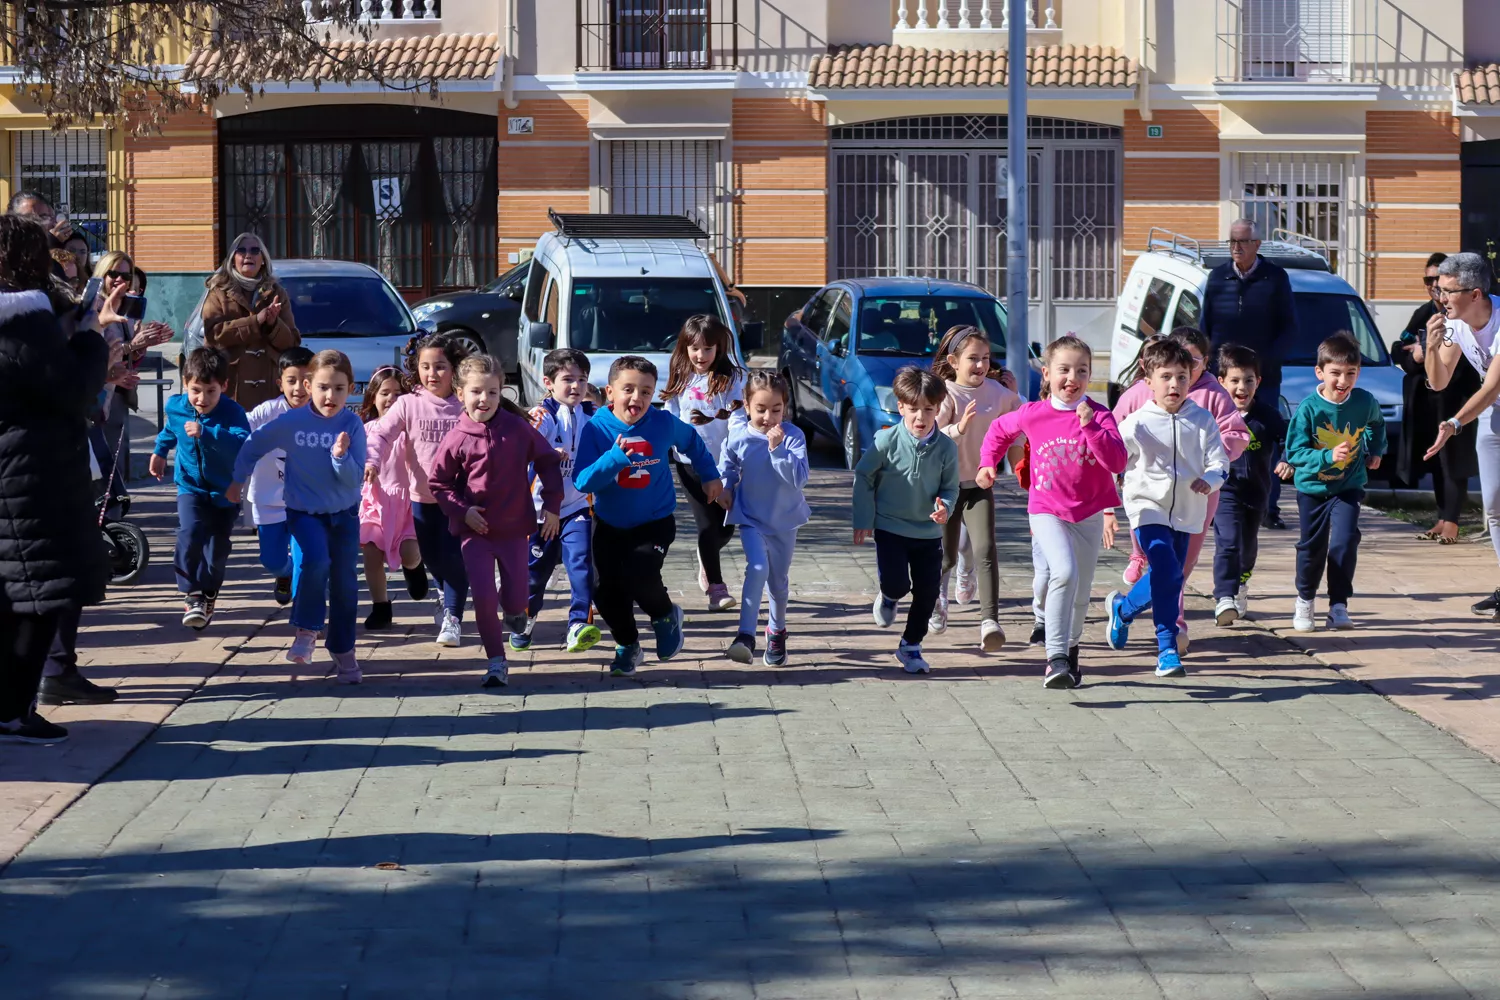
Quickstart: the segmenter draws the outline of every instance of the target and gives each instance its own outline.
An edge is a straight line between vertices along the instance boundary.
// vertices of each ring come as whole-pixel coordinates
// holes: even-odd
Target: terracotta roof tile
[[[809,71],[809,87],[820,90],[847,88],[899,88],[1000,87],[1008,84],[1008,52],[1002,51],[935,50],[892,45],[840,45],[815,59]],[[1027,83],[1034,87],[1069,87],[1124,88],[1136,85],[1136,65],[1113,47],[1070,45],[1055,45],[1027,49]]]
[[[292,78],[297,81],[324,81],[333,79],[340,60],[368,56],[384,77],[391,80],[484,80],[492,78],[497,72],[501,53],[497,35],[449,33],[402,38],[335,41],[309,65],[306,71]],[[191,80],[234,78],[245,61],[248,50],[238,45],[194,49],[186,63],[184,76]],[[362,73],[361,78],[369,78],[370,74]]]
[[[1484,105],[1500,105],[1500,63],[1492,63],[1465,70],[1456,74],[1455,85],[1458,101],[1465,104]]]

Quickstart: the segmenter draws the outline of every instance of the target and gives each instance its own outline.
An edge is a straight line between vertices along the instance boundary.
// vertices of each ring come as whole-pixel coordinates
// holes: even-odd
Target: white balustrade
[[[417,20],[436,20],[440,18],[439,0],[400,0],[399,11],[396,6],[396,0],[379,0],[378,7],[375,0],[357,0],[358,22]],[[311,23],[333,19],[341,7],[353,10],[356,0],[302,0],[301,5],[306,20]]]

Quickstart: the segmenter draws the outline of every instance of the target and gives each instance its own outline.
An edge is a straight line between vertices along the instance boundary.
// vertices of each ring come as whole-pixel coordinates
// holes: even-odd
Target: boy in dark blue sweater
[[[649,616],[657,641],[657,659],[665,662],[681,650],[683,611],[672,602],[660,575],[666,554],[675,536],[676,493],[668,457],[674,447],[688,458],[701,480],[708,503],[715,503],[723,487],[715,461],[694,428],[653,405],[657,382],[656,367],[643,357],[626,355],[611,364],[607,389],[608,409],[597,412],[582,432],[574,463],[574,484],[581,493],[594,494],[593,556],[598,577],[593,601],[617,642],[611,675],[630,676],[644,660],[633,610],[637,603]]]
[[[186,595],[182,624],[199,631],[210,623],[230,552],[232,532],[241,508],[226,496],[237,457],[250,432],[247,414],[235,401],[224,394],[229,374],[229,358],[217,349],[205,347],[190,352],[183,365],[183,393],[172,397],[166,402],[163,426],[150,461],[149,471],[158,481],[165,475],[167,454],[177,449],[175,479],[178,489],[179,528],[176,537],[175,568],[179,589]]]

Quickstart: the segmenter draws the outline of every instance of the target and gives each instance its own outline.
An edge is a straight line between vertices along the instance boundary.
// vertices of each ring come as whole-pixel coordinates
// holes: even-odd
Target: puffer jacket
[[[212,285],[209,289],[202,308],[202,319],[205,344],[225,351],[229,356],[231,367],[227,393],[247,411],[280,394],[278,362],[282,352],[300,344],[301,338],[295,324],[290,298],[282,287],[273,281],[270,292],[260,294],[262,307],[270,302],[273,296],[281,298],[282,309],[276,321],[266,327],[256,319],[254,304],[245,291],[237,286]]]
[[[65,339],[47,296],[41,291],[0,292],[0,612],[27,615],[44,614],[102,601],[109,569],[95,517],[89,465],[87,416],[104,384],[109,350],[100,334],[86,330]]]

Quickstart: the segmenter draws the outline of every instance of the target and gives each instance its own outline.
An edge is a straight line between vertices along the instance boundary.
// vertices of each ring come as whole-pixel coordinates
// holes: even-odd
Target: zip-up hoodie
[[[554,450],[565,453],[561,460],[561,472],[563,483],[563,497],[559,513],[563,519],[589,506],[589,496],[577,489],[574,481],[575,463],[582,432],[594,415],[595,409],[593,402],[584,401],[576,406],[565,406],[549,396],[542,400],[543,416],[536,429]],[[533,501],[538,512],[542,510],[541,482],[533,480]]]
[[[1129,456],[1124,475],[1124,504],[1133,529],[1145,524],[1162,525],[1187,534],[1201,534],[1207,517],[1208,498],[1189,489],[1192,482],[1201,478],[1215,491],[1227,480],[1230,464],[1218,424],[1206,409],[1188,398],[1174,415],[1152,400],[1125,419],[1119,428]]]
[[[1231,396],[1214,375],[1205,371],[1188,390],[1187,398],[1210,412],[1219,428],[1225,450],[1231,463],[1238,458],[1249,445],[1250,433]],[[1141,379],[1125,390],[1114,407],[1113,414],[1117,423],[1122,425],[1126,418],[1154,399],[1152,392],[1145,379]]]
[[[911,538],[940,538],[944,528],[930,519],[940,498],[952,515],[959,491],[958,450],[952,439],[934,429],[925,439],[916,439],[903,422],[876,433],[874,447],[862,456],[856,468],[853,487],[852,521],[854,530],[878,529]]]
[[[810,510],[803,493],[809,474],[805,435],[791,423],[781,424],[785,437],[775,449],[770,448],[766,434],[753,428],[747,419],[730,421],[729,435],[723,446],[720,466],[723,473],[724,489],[734,497],[726,519],[727,524],[748,524],[768,533],[791,531],[809,521]]]
[[[282,523],[286,520],[284,497],[284,453],[276,451],[266,455],[256,466],[247,485],[246,498],[251,505],[254,524],[261,525]],[[292,408],[284,395],[279,395],[258,405],[247,414],[251,432],[259,429]]]
[[[686,455],[704,484],[721,478],[715,462],[695,429],[663,410],[652,407],[634,424],[627,424],[608,409],[597,412],[582,432],[575,461],[575,486],[582,492],[594,494],[595,517],[613,527],[626,529],[673,515],[677,498],[668,457],[672,447]],[[633,451],[628,453],[614,442],[622,434]]]
[[[361,498],[362,471],[366,463],[366,438],[364,426],[356,413],[345,408],[326,418],[309,404],[289,411],[253,433],[234,466],[235,481],[244,482],[260,459],[276,449],[285,452],[284,500],[289,509],[315,514],[338,513],[356,508]],[[342,458],[333,457],[332,449],[340,433],[349,433],[350,448]]]
[[[439,448],[448,432],[455,426],[464,410],[456,392],[445,398],[440,398],[419,386],[413,392],[400,396],[382,418],[370,425],[366,467],[379,470],[387,449],[396,445],[398,436],[404,432],[411,493],[415,502],[432,504],[436,502],[428,483],[428,477]]]
[[[223,494],[234,480],[237,458],[251,434],[249,421],[243,408],[226,394],[222,395],[218,403],[209,414],[199,415],[185,393],[170,397],[165,406],[164,425],[157,438],[154,454],[164,459],[176,448],[175,478],[179,494],[194,494],[209,497],[216,506],[233,507]],[[202,430],[197,438],[188,437],[184,428],[188,422],[198,422]]]
[[[528,486],[527,466],[533,466],[542,483],[543,510],[558,513],[563,494],[560,457],[525,419],[502,409],[483,423],[465,413],[441,443],[428,481],[437,503],[448,516],[452,533],[463,539],[475,535],[463,518],[471,506],[481,507],[488,526],[487,538],[529,538],[536,529],[537,515]]]
[[[1030,446],[1028,468],[1031,479],[1028,495],[1028,514],[1049,514],[1069,523],[1078,523],[1119,503],[1115,477],[1125,469],[1127,454],[1115,421],[1109,410],[1088,400],[1094,416],[1086,427],[1080,427],[1076,406],[1069,407],[1053,398],[1026,404],[994,420],[984,438],[980,466],[998,469],[1008,447],[1023,433]]]

